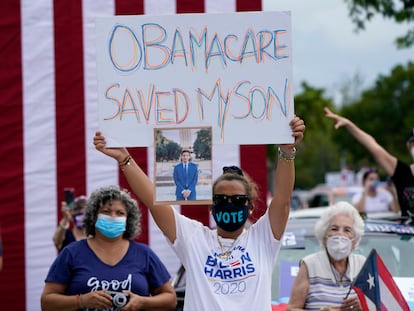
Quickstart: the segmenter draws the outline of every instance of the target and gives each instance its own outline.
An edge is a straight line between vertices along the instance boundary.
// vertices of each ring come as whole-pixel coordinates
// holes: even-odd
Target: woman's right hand
[[[125,160],[129,153],[128,152],[126,148],[117,147],[111,148],[107,148],[106,146],[106,142],[105,138],[100,131],[97,131],[93,139],[93,142],[97,150],[115,159],[120,163]]]
[[[69,208],[66,202],[64,201],[62,201],[61,204],[61,208],[62,214],[64,219],[69,222],[72,218],[71,210]]]
[[[94,309],[105,310],[110,309],[112,306],[112,296],[110,296],[105,290],[101,290],[99,291],[94,291],[84,294],[81,295],[80,300],[80,305],[82,308],[82,310],[86,308],[90,309]]]

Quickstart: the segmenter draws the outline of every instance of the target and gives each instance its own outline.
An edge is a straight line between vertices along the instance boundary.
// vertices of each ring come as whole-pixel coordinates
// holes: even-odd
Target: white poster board
[[[213,144],[260,144],[289,143],[293,141],[289,124],[294,114],[292,79],[291,18],[289,12],[244,12],[228,14],[182,14],[159,16],[115,16],[96,19],[97,43],[99,125],[107,140],[108,146],[153,146],[153,128],[174,127],[211,126],[213,130]]]

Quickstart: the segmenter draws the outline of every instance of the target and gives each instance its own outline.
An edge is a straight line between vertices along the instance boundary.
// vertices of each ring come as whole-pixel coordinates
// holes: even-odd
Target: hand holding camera
[[[122,292],[108,291],[107,290],[107,294],[109,294],[112,298],[112,303],[113,307],[120,308],[124,307],[129,301],[129,295]]]
[[[125,306],[129,301],[129,295],[126,293],[114,291],[104,290],[99,290],[97,291],[93,291],[83,294],[79,295],[78,299],[79,305],[81,309],[112,310],[117,310]]]
[[[375,192],[380,184],[381,183],[377,180],[373,181],[369,184],[369,189],[371,192]]]

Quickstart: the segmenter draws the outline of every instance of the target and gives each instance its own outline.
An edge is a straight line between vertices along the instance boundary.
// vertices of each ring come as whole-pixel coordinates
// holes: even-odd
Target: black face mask
[[[248,218],[250,205],[237,205],[233,203],[225,203],[227,204],[213,205],[212,210],[213,217],[219,227],[226,231],[231,232],[236,231],[244,225]]]

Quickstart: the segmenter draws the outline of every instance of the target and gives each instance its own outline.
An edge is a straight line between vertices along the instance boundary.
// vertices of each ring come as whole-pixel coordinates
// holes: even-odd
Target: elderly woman
[[[350,204],[346,202],[339,202],[334,205],[326,209],[315,226],[315,234],[323,249],[316,253],[308,255],[301,260],[298,274],[293,285],[291,294],[287,310],[291,311],[298,310],[322,310],[326,311],[343,310],[361,310],[360,304],[355,292],[349,290],[352,282],[357,276],[365,261],[365,256],[354,254],[351,252],[357,247],[364,232],[364,223],[357,210]]]
[[[170,283],[170,276],[165,267],[156,255],[148,246],[132,241],[140,232],[140,222],[141,214],[136,202],[126,191],[120,190],[116,185],[96,190],[90,197],[85,207],[84,224],[84,229],[88,239],[73,242],[62,250],[52,265],[46,278],[46,283],[41,298],[42,311],[55,310],[120,310],[124,311],[139,310],[174,310],[176,303],[175,293]]]

